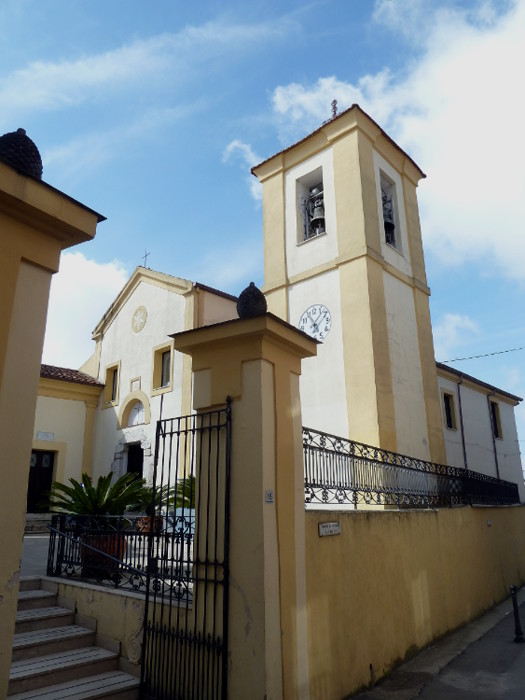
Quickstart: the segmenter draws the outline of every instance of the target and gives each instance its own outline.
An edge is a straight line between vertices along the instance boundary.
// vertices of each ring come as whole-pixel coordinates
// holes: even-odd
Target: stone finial
[[[20,172],[40,180],[42,179],[43,167],[40,154],[35,144],[26,134],[24,129],[20,128],[15,132],[8,132],[0,137],[0,160],[14,168]]]
[[[267,302],[262,292],[261,292],[252,281],[249,286],[244,289],[239,296],[237,304],[237,311],[239,318],[244,319],[251,318],[265,314],[267,311]]]

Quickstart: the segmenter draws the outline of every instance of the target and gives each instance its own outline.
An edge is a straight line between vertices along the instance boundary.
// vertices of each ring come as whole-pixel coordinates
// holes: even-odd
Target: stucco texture
[[[525,506],[509,507],[467,507],[426,511],[329,513],[316,511],[306,513],[306,561],[310,687],[311,699],[339,700],[382,676],[408,654],[472,619],[507,596],[510,584],[520,585],[525,579]],[[318,523],[336,520],[341,523],[341,536],[318,537]]]

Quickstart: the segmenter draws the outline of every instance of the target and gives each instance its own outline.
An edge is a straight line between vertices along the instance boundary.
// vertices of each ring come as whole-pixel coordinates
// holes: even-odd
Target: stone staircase
[[[58,599],[56,584],[33,577],[21,579],[20,586],[8,695],[9,700],[63,700],[67,699],[86,700],[101,698],[108,700],[135,700],[139,698],[139,678],[134,674],[132,665],[119,658],[120,648],[119,642],[96,635],[96,620],[75,614],[74,605],[71,601]]]

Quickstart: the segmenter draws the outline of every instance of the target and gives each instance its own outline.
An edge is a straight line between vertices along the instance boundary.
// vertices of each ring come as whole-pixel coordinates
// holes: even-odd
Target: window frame
[[[151,387],[151,397],[172,391],[173,387],[173,374],[174,352],[173,341],[169,343],[164,343],[153,348]],[[165,371],[166,367],[164,359],[169,352],[169,360],[168,369],[169,377],[166,382]]]
[[[398,252],[402,253],[402,238],[400,228],[398,199],[396,183],[380,168],[379,172],[381,201],[382,206],[381,210],[382,216],[382,229],[384,242]],[[392,241],[387,240],[387,232],[385,226],[385,222],[383,200],[383,193],[389,195],[392,203],[392,211],[394,228],[393,232]]]
[[[103,404],[104,408],[107,408],[118,405],[119,401],[120,383],[120,359],[119,361],[106,366],[105,373],[105,385],[103,395]]]
[[[499,402],[489,398],[490,416],[491,424],[494,438],[502,440],[503,438],[503,432],[501,422],[501,418]]]
[[[457,431],[457,421],[456,400],[455,393],[449,390],[442,389],[443,422],[446,429],[450,430]],[[449,417],[450,419],[450,425],[449,422]]]
[[[297,245],[301,245],[309,242],[327,234],[326,228],[325,185],[323,173],[323,166],[321,165],[311,171],[295,179],[296,197]],[[316,188],[320,189],[324,218],[324,228],[317,233],[308,234],[309,223],[312,219],[308,219],[308,202],[313,200],[312,191]]]

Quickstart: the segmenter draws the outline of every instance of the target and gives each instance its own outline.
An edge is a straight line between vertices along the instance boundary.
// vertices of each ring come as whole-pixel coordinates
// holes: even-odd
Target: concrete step
[[[91,629],[77,625],[69,625],[44,629],[16,634],[14,638],[12,657],[13,662],[37,657],[71,649],[94,645],[95,632]]]
[[[36,590],[41,588],[41,578],[38,576],[25,576],[20,579],[19,584],[19,591]]]
[[[110,672],[55,685],[27,692],[19,693],[9,696],[9,700],[95,700],[99,698],[106,700],[139,700],[139,679],[121,671]]]
[[[33,631],[46,628],[55,627],[73,624],[74,620],[74,612],[70,609],[58,606],[50,606],[48,607],[41,607],[36,609],[22,610],[18,611],[16,615],[15,634]]]
[[[18,596],[18,610],[24,610],[44,607],[48,607],[52,605],[56,605],[57,598],[57,594],[51,591],[40,589],[31,589],[29,590],[20,590]]]
[[[8,696],[71,681],[118,670],[118,654],[112,651],[98,647],[91,646],[77,649],[69,650],[14,662],[11,666],[8,690]]]

